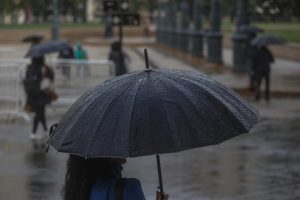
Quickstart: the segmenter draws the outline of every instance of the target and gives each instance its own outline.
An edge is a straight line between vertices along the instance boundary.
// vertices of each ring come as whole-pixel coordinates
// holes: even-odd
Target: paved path
[[[300,93],[300,63],[292,61],[284,60],[280,59],[276,59],[276,62],[272,65],[271,82],[271,91],[281,92],[296,93]],[[198,71],[196,68],[174,57],[162,52],[158,49],[152,48],[148,48],[147,47],[150,61],[160,68],[167,68],[187,70]],[[248,88],[249,81],[247,74],[234,74],[231,70],[227,70],[222,73],[210,74],[211,77],[220,82],[232,88],[237,89],[243,89]],[[229,49],[224,49],[223,52],[224,62],[226,66],[232,66],[232,51]],[[144,48],[135,48],[139,55],[143,55]]]
[[[251,102],[262,111],[263,121],[253,130],[251,135],[244,135],[219,145],[187,151],[175,154],[168,154],[162,155],[162,166],[165,191],[170,194],[170,198],[176,200],[188,199],[193,200],[211,200],[215,199],[226,200],[250,200],[254,199],[265,200],[285,200],[296,199],[300,197],[299,166],[299,122],[300,117],[299,100],[274,99],[270,103],[264,102],[257,103]],[[28,137],[31,128],[30,124],[16,124],[0,124],[0,199],[29,200],[38,200],[42,199],[53,200],[61,199],[59,196],[65,173],[65,159],[66,155],[57,153],[52,148],[46,156],[42,148],[34,149]],[[147,156],[140,158],[130,159],[124,168],[125,177],[137,177],[141,182],[147,199],[155,199],[154,195],[158,183],[155,156]],[[149,56],[154,57],[156,62],[166,63],[162,66],[182,69],[195,70],[184,63],[171,57],[166,57],[153,49],[149,49]],[[133,49],[126,48],[127,53],[131,56],[132,61],[129,67],[130,71],[145,69],[144,59]],[[106,58],[109,48],[87,47],[91,58]],[[53,110],[47,123],[52,124],[58,121],[62,113],[57,110]],[[18,55],[22,55],[21,49]]]

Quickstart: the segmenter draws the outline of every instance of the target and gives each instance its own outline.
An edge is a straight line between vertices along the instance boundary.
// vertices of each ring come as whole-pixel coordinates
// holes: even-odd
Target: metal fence
[[[86,90],[106,80],[115,76],[115,66],[111,61],[105,60],[76,60],[70,59],[66,60],[58,59],[48,59],[46,64],[53,69],[55,76],[54,88],[59,96],[58,100],[52,103],[51,107],[68,107]],[[23,107],[24,107],[26,97],[23,88],[23,81],[25,74],[26,66],[31,62],[26,59],[15,60],[7,59],[0,59],[0,116],[8,119],[12,119],[19,117],[27,121],[30,121],[30,115],[24,111]]]

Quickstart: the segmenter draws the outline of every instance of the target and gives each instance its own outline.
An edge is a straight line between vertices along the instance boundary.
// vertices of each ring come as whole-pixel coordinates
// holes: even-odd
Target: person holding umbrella
[[[50,130],[50,137],[47,143],[60,152],[71,154],[68,164],[66,183],[73,181],[73,191],[82,195],[91,189],[93,195],[93,188],[100,176],[100,183],[97,188],[104,188],[102,183],[109,177],[114,176],[114,182],[109,181],[109,185],[113,190],[107,189],[101,190],[101,195],[107,197],[109,192],[112,196],[116,193],[119,184],[115,184],[120,176],[120,164],[127,158],[155,155],[157,164],[159,185],[159,194],[157,198],[162,200],[168,198],[164,191],[161,171],[160,154],[177,152],[210,145],[215,145],[244,133],[248,133],[260,120],[259,112],[232,90],[200,73],[182,70],[150,69],[148,59],[147,51],[145,50],[146,69],[126,74],[104,82],[83,94],[69,109],[58,123]],[[139,183],[133,179],[131,185],[135,185],[135,192],[140,194]],[[124,197],[129,186],[120,187]],[[81,180],[81,184],[76,181],[76,177]],[[135,193],[133,197],[143,197]],[[93,171],[99,172],[95,177]],[[69,193],[67,187],[65,187],[65,192]],[[110,158],[124,158],[118,160]],[[98,164],[91,164],[94,162],[101,162]],[[112,175],[117,171],[119,175]],[[105,162],[101,159],[102,158],[106,158]],[[73,165],[78,167],[72,168]]]
[[[238,30],[247,36],[247,62],[249,73],[249,87],[250,91],[254,91],[255,89],[255,80],[253,68],[253,57],[256,51],[256,49],[257,47],[250,42],[256,38],[258,33],[260,33],[264,32],[264,30],[252,25],[242,25]]]
[[[277,36],[275,36],[270,34],[266,34],[258,37],[254,39],[254,40],[250,43],[256,47],[252,57],[252,63],[251,65],[252,69],[250,69],[254,72],[255,92],[255,97],[256,101],[260,101],[260,90],[261,84],[264,79],[265,82],[265,98],[268,102],[270,99],[270,78],[271,68],[270,64],[274,62],[274,58],[272,54],[268,48],[266,47],[269,45],[277,45],[284,44],[285,40]]]
[[[29,111],[34,112],[34,116],[32,132],[30,136],[31,140],[37,138],[36,132],[38,127],[39,123],[41,123],[43,127],[45,132],[48,130],[46,122],[46,116],[45,109],[46,105],[51,102],[51,98],[45,90],[47,86],[42,86],[45,79],[49,79],[48,83],[53,82],[54,80],[54,74],[52,70],[47,66],[46,66],[44,61],[44,57],[37,57],[31,59],[31,64],[27,66],[24,82],[24,87],[27,98],[25,108]]]
[[[134,178],[122,178],[121,170],[123,169],[122,164],[126,163],[126,158],[102,158],[86,159],[82,157],[70,154],[67,164],[67,172],[63,192],[63,200],[122,200],[143,200],[145,199],[140,181]],[[163,200],[167,200],[169,195],[165,194]],[[161,200],[159,193],[157,193],[157,200]]]
[[[255,96],[256,101],[259,101],[261,96],[261,92],[260,90],[262,81],[264,80],[265,82],[265,98],[268,102],[270,98],[270,75],[271,69],[270,65],[274,62],[274,58],[272,54],[269,49],[265,46],[262,46],[258,48],[257,47],[256,51],[253,56],[252,70],[254,75]]]

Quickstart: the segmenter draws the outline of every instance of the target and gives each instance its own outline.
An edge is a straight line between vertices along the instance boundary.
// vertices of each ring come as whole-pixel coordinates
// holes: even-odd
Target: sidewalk
[[[271,92],[277,96],[290,96],[294,97],[295,96],[300,97],[300,63],[292,61],[280,59],[276,59],[275,63],[272,65],[271,80]],[[225,66],[229,66],[229,70],[225,70],[221,73],[209,74],[212,78],[235,90],[239,91],[243,90],[247,92],[249,83],[249,78],[247,74],[236,74],[232,73],[232,49],[223,49],[223,58]],[[155,48],[147,47],[148,51],[149,59],[150,64],[157,68],[167,68],[176,69],[198,71],[202,71],[186,63]],[[144,48],[140,47],[141,48],[135,48],[135,50],[140,56],[144,56],[143,55]],[[141,66],[144,67],[144,65]]]

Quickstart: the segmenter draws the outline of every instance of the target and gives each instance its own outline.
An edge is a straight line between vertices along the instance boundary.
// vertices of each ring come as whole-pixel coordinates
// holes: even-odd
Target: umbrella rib
[[[192,104],[197,112],[196,112],[199,117],[199,119],[202,119],[199,114],[198,111],[196,104],[183,92],[182,92]],[[187,88],[181,85],[180,85],[174,81],[172,77],[169,77],[165,75],[162,72],[162,76],[163,76],[168,79],[172,81],[175,84],[180,86],[184,88],[188,91]],[[217,139],[212,135],[207,132],[205,132],[206,135],[214,141],[214,143],[219,143],[215,140]],[[207,123],[203,123],[204,125]],[[194,93],[193,96],[195,96]],[[176,89],[178,90],[177,87]],[[208,107],[207,105],[206,107]]]
[[[226,100],[226,105],[224,106],[228,112],[230,112],[233,116],[238,117],[232,111],[232,110],[236,110],[238,114],[239,113],[243,113],[247,111],[243,110],[244,111],[238,111],[240,110],[236,108],[238,107],[233,107],[231,103],[227,100],[231,100],[229,99],[233,98],[237,100],[237,102],[241,105],[248,105],[243,103],[242,104],[243,100],[244,99],[238,98],[231,93],[231,89],[229,90],[225,90],[223,85],[220,84],[216,82],[211,81],[208,83],[213,84],[217,84],[217,89],[220,89],[228,94],[231,98],[227,99],[223,98],[219,93],[215,91],[205,83],[203,82],[195,82],[195,80],[190,80],[185,78],[183,79],[191,83],[198,85],[200,84],[206,87],[207,88],[206,92],[213,97],[215,97],[216,100],[220,102],[221,105],[225,104],[219,99],[220,97],[221,98],[225,100]],[[242,122],[241,124],[240,120],[236,120],[245,130],[246,131],[248,132],[249,127],[246,127]],[[250,111],[251,111],[251,114],[256,116],[257,114],[249,107],[246,108]],[[231,107],[233,109],[231,110],[227,107]],[[227,125],[223,123],[226,128]],[[212,94],[213,92],[215,95],[215,96]],[[217,94],[219,97],[217,99]],[[249,114],[248,110],[247,113]],[[221,122],[223,121],[221,120],[220,120]],[[248,114],[247,116],[249,116]]]
[[[74,105],[74,108],[71,107],[69,110],[70,110],[69,114],[67,111],[66,116],[72,114],[74,115],[74,112],[71,112],[71,110],[76,109],[76,112],[80,110],[78,109],[84,109],[80,106],[82,106],[82,104],[81,104]],[[64,142],[65,138],[66,138],[70,135],[72,128],[70,128],[64,135],[62,141],[61,139],[61,143],[57,146],[61,146]],[[83,95],[84,99],[91,98],[91,96],[93,96],[95,92],[97,92],[98,87],[95,87],[91,93],[92,94],[90,94],[86,96]],[[109,90],[117,85],[113,84],[111,86],[105,89],[106,90],[101,93],[103,94],[107,92],[112,90]],[[64,124],[67,121],[62,121],[56,129],[57,131],[62,128]],[[124,83],[124,78],[120,79],[115,83],[120,83],[118,84]],[[96,98],[88,104],[85,104],[85,107],[87,107],[97,100]],[[69,117],[63,117],[63,119],[69,119]],[[80,118],[80,115],[76,120],[77,122]],[[82,102],[81,97],[78,101]]]
[[[209,79],[204,76],[199,74],[189,73],[190,74],[196,77],[200,77],[201,79],[205,78],[205,80],[209,80],[207,82],[211,84],[215,84],[217,87],[218,85],[217,89],[227,93],[227,94],[231,97],[226,99],[226,108],[228,110],[235,116],[236,116],[231,110],[227,108],[227,106],[231,107],[234,110],[238,111],[238,113],[247,113],[247,116],[251,115],[258,116],[259,114],[259,112],[250,105],[242,98],[238,96],[234,95],[235,93],[232,89],[228,88],[217,82],[212,79]],[[235,99],[237,104],[238,103],[240,104],[238,105],[243,105],[244,108],[248,108],[246,110],[240,111],[235,107],[234,108],[228,100],[232,100],[230,99]],[[206,82],[201,82],[201,85],[205,86],[207,89],[206,91],[210,93],[213,96],[211,93],[213,93],[225,100],[225,98],[223,98],[218,92],[220,91],[215,91],[208,86]],[[184,80],[185,80],[196,85],[200,83],[198,80],[191,80],[184,78]],[[247,131],[251,129],[252,125],[256,123],[254,123],[247,127]],[[222,105],[222,102],[217,98],[220,102]],[[175,74],[173,75],[177,76],[179,75]],[[258,118],[256,121],[259,120]],[[242,124],[243,126],[245,125],[243,124]]]
[[[212,115],[216,119],[220,119],[216,121],[222,122],[221,123],[225,128],[227,127],[228,129],[228,127],[219,117],[215,115],[212,109],[210,109],[210,107],[204,102],[206,101],[202,101],[201,98],[200,99],[208,109]],[[220,100],[210,93],[209,90],[205,90],[204,88],[200,87],[199,88],[201,89],[209,95],[213,97],[215,99],[220,102],[221,105],[223,105],[223,103],[219,101]],[[199,81],[195,83],[195,82],[185,78],[186,77],[180,77],[187,81],[193,84],[197,84],[195,85],[201,84]],[[210,135],[211,134],[206,133],[207,135],[212,137],[216,142],[216,143],[220,143],[220,141],[223,141],[223,135],[221,140],[216,140],[215,137]],[[235,116],[230,110],[230,109],[226,108],[228,107],[224,105],[225,109],[230,112],[233,116]],[[244,127],[239,120],[236,120],[236,121]],[[211,90],[211,89],[203,83],[202,84],[203,85],[207,87],[209,88],[206,88]],[[169,77],[169,79],[175,79],[175,77]],[[176,82],[175,80],[174,82]],[[184,87],[183,85],[182,87]],[[176,77],[176,74],[175,75]]]
[[[179,145],[178,145],[176,141],[179,141],[175,139],[174,136],[177,138],[178,138],[176,134],[176,137],[175,134],[172,134],[173,132],[171,129],[170,122],[169,124],[169,119],[167,113],[163,104],[163,102],[161,98],[161,95],[158,95],[158,97],[161,103],[161,105],[163,109],[165,116],[167,119],[167,123],[169,131],[170,132],[173,140],[173,144],[175,144],[175,151],[179,151],[178,148]],[[167,88],[158,77],[152,76],[154,78],[160,82],[162,86],[163,84],[165,87],[166,88]],[[155,87],[153,87],[156,94],[160,94],[156,91]]]
[[[64,119],[68,119],[70,118],[66,116],[73,114],[74,116],[74,112],[78,112],[80,109],[84,109],[82,106],[84,101],[84,107],[87,107],[95,101],[98,99],[95,99],[87,104],[85,101],[85,100],[93,97],[98,91],[99,86],[94,88],[89,91],[88,91],[80,97],[77,101],[82,103],[80,103],[76,104],[76,101],[63,118]],[[101,90],[102,94],[107,93],[105,92],[110,91],[111,88],[115,87],[115,85],[111,85],[111,86],[106,88],[105,90],[103,89]],[[58,130],[63,126],[66,121],[62,121],[59,125],[56,130]],[[116,84],[120,83],[124,83],[124,79],[121,79],[117,81]],[[70,132],[69,130],[64,136],[64,138],[68,136]],[[78,120],[80,118],[79,116]],[[87,94],[88,93],[90,94]]]
[[[106,118],[108,114],[108,112],[115,101],[117,101],[125,91],[127,91],[131,86],[132,88],[133,84],[128,84],[128,87],[122,91],[119,95],[112,99],[112,100],[108,106],[107,106],[105,110],[102,118],[98,125],[97,129],[95,130],[99,130],[98,129],[102,124]],[[92,145],[96,140],[98,136],[98,135],[96,132],[90,141],[86,151],[85,157],[89,156],[88,155],[89,150]],[[134,82],[133,80],[132,82]],[[135,78],[136,80],[136,77]]]
[[[131,132],[132,128],[133,114],[136,102],[136,97],[139,91],[142,84],[141,83],[145,81],[146,74],[144,74],[144,75],[138,83],[139,84],[136,90],[136,91],[133,102],[132,109],[130,115],[130,123],[129,134],[129,138],[133,137],[132,136]],[[128,154],[130,157],[131,153],[131,146],[129,142],[128,147]]]

